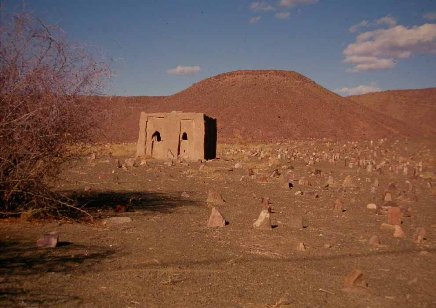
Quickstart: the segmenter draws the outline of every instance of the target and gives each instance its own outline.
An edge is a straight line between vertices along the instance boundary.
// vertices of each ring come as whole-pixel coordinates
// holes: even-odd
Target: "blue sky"
[[[73,0],[30,0],[25,3],[26,8],[47,22],[59,25],[66,33],[70,41],[79,42],[102,54],[110,64],[114,75],[104,94],[111,95],[170,95],[182,90],[203,79],[225,72],[243,69],[276,69],[297,71],[325,87],[344,95],[381,90],[436,87],[436,0],[274,0],[270,1],[222,0]],[[23,1],[4,0],[8,10],[19,8]]]

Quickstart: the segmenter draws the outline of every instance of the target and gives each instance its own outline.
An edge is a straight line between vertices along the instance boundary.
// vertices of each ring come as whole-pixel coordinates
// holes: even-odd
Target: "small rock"
[[[343,201],[340,199],[336,199],[334,205],[334,211],[339,213],[344,212],[347,210],[344,207]]]
[[[413,242],[418,244],[423,242],[426,238],[426,229],[422,227],[418,227],[415,232],[413,236]]]
[[[332,246],[333,245],[326,243],[328,244],[324,244],[323,247],[327,249],[331,248]]]
[[[299,195],[303,195],[303,192],[301,191],[297,191],[297,193],[296,191],[294,195],[297,195],[295,196]]]
[[[207,225],[207,227],[223,227],[226,225],[226,221],[222,214],[214,207],[213,206]]]
[[[276,178],[280,177],[281,174],[280,173],[278,169],[276,169],[271,173],[270,177],[272,178]]]
[[[271,221],[270,216],[270,212],[269,214],[268,210],[262,210],[258,218],[253,225],[254,228],[264,230],[268,230],[272,229]]]
[[[123,216],[119,216],[121,217],[111,217],[104,220],[103,219],[103,224],[106,225],[117,225],[121,224],[128,223],[132,222],[132,219],[129,217]]]
[[[377,205],[373,203],[367,204],[367,209],[373,210],[377,210]]]
[[[401,226],[399,225],[394,225],[394,231],[393,236],[396,238],[406,238],[406,235],[403,230]]]
[[[301,242],[297,245],[296,250],[298,251],[302,251],[302,252],[307,250],[307,249],[306,245],[302,242]]]
[[[345,277],[343,290],[346,291],[352,291],[350,292],[359,291],[364,291],[368,288],[368,284],[363,278],[363,274],[361,270],[355,269],[349,274]]]
[[[393,225],[401,225],[403,213],[402,214],[401,208],[397,207],[392,207],[388,209],[388,224]]]
[[[54,248],[57,246],[59,238],[58,232],[54,231],[52,232],[51,232],[44,234],[43,238],[37,240],[37,247],[40,248]]]
[[[384,201],[387,202],[392,201],[392,197],[391,193],[387,192],[384,197]]]
[[[183,191],[181,194],[181,197],[184,198],[190,198],[190,196],[187,192]]]

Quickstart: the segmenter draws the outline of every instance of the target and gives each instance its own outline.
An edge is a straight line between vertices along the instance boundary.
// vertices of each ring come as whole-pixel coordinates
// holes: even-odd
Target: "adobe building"
[[[216,157],[217,132],[216,119],[211,118],[202,113],[187,113],[174,111],[170,113],[149,113],[141,112],[139,124],[139,134],[136,157],[150,157],[163,160],[170,159],[182,158],[186,160],[193,161],[208,159],[212,159]]]

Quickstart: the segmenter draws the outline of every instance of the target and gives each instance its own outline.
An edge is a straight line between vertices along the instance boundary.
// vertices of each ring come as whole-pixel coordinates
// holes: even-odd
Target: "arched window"
[[[188,137],[186,132],[185,131],[182,135],[182,138],[180,139],[184,140],[188,140]]]
[[[153,132],[152,139],[154,141],[160,142],[161,140],[161,136],[159,132],[157,131],[156,130],[154,134]]]

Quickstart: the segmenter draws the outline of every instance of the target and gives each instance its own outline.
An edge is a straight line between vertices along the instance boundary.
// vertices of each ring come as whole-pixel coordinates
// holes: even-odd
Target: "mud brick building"
[[[186,160],[193,161],[208,159],[212,159],[216,157],[217,132],[216,120],[201,113],[187,113],[174,111],[170,113],[149,113],[141,112],[139,124],[139,133],[136,156],[139,157],[150,157],[164,160],[182,158]]]

